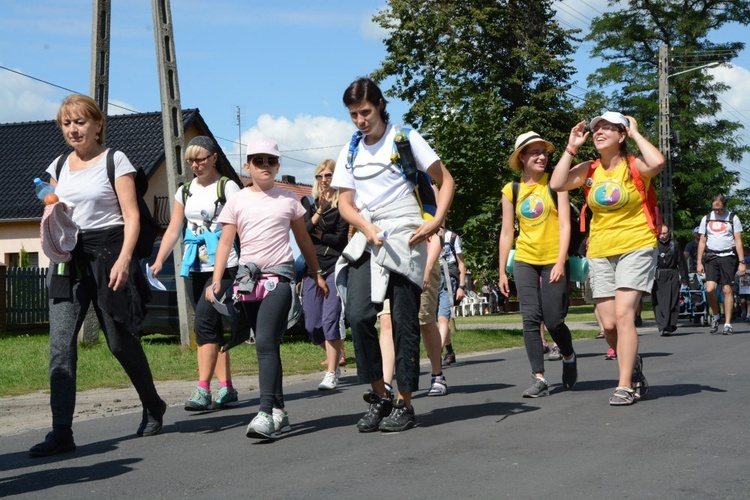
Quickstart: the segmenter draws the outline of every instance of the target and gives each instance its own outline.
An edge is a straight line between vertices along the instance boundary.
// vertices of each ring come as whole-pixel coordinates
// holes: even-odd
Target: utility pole
[[[111,0],[93,0],[93,22],[91,63],[90,96],[96,101],[105,117],[108,113],[109,64],[110,56],[110,34]],[[103,136],[102,141],[107,140]]]
[[[152,10],[161,99],[163,132],[169,200],[173,200],[178,185],[188,181],[187,175],[183,168],[184,146],[185,142],[178,79],[170,0],[152,0]],[[180,328],[181,345],[190,346],[194,339],[193,322],[194,312],[188,298],[185,287],[185,281],[176,276],[177,300]],[[182,247],[179,243],[172,251],[176,270],[180,269],[182,260]]]
[[[663,221],[670,229],[674,230],[673,220],[672,173],[670,142],[671,132],[669,98],[669,47],[665,43],[659,46],[658,63],[659,89],[659,148],[665,159],[666,163],[660,175],[661,184],[660,195],[660,208]]]

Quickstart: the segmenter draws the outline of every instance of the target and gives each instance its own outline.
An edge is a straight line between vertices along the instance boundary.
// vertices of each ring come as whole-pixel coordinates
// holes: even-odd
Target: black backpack
[[[570,203],[570,239],[568,249],[568,256],[576,256],[585,257],[580,252],[581,245],[585,238],[585,233],[580,231],[580,212],[574,204]],[[516,180],[512,182],[512,202],[515,214],[516,199],[517,199],[520,186],[520,182]],[[558,197],[556,192],[551,189],[548,184],[549,193],[557,210],[558,204]]]
[[[151,255],[156,237],[161,229],[160,225],[153,217],[143,197],[148,189],[148,179],[142,168],[136,166],[135,184],[136,196],[139,212],[140,230],[134,251],[135,256],[139,259],[145,258]],[[106,166],[107,164],[107,175],[113,190],[116,195],[115,182],[114,149],[110,148],[107,153]],[[58,160],[56,168],[56,176],[58,180],[63,166],[70,153],[69,152],[62,155]]]

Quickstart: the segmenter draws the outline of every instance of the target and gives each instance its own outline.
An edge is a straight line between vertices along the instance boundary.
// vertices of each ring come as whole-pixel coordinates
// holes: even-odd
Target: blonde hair
[[[91,97],[81,94],[72,94],[64,99],[57,113],[56,121],[59,128],[62,129],[62,123],[65,116],[69,113],[71,108],[80,111],[86,117],[97,122],[101,123],[101,128],[96,139],[97,143],[103,144],[103,137],[105,137],[106,125],[106,119],[98,105]]]
[[[189,161],[190,158],[194,158],[199,156],[199,152],[202,155],[204,152],[211,156],[215,154],[201,146],[197,145],[189,145],[185,151],[184,157],[185,161]]]
[[[335,171],[336,163],[333,159],[327,159],[320,162],[315,168],[314,175],[317,175],[325,169],[329,169],[332,173]],[[316,178],[313,183],[312,193],[313,199],[318,199],[320,194],[320,183]],[[334,190],[331,200],[331,207],[335,208],[337,207],[339,194],[338,190]]]

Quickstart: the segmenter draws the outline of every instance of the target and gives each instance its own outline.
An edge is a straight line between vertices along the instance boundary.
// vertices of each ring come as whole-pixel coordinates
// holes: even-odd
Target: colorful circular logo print
[[[593,187],[593,202],[598,206],[611,209],[615,209],[626,205],[629,197],[627,192],[622,187],[619,181],[608,180]]]
[[[549,214],[549,208],[542,197],[536,194],[531,194],[530,196],[523,200],[519,208],[520,216],[533,225],[544,222],[547,218]]]

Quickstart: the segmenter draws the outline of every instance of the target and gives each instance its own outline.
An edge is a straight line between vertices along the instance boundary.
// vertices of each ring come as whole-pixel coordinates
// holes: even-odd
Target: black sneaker
[[[383,398],[371,391],[369,391],[363,395],[365,401],[369,403],[369,407],[367,413],[357,422],[357,427],[360,432],[372,432],[377,431],[382,420],[391,413],[393,406],[392,398]]]
[[[141,437],[153,436],[161,432],[163,423],[163,417],[166,411],[167,407],[166,403],[161,399],[159,406],[153,410],[149,410],[144,408],[143,412],[142,421],[137,431],[137,435]]]
[[[55,430],[51,430],[46,436],[44,441],[33,446],[29,451],[29,456],[34,458],[39,457],[44,457],[54,455],[60,453],[75,451],[77,446],[74,443],[72,431],[68,433]]]
[[[577,357],[573,353],[573,359],[569,362],[563,359],[562,363],[563,367],[562,374],[562,379],[564,387],[568,389],[572,389],[575,384],[577,380]]]
[[[393,409],[389,416],[383,419],[379,425],[379,430],[383,432],[399,432],[404,431],[413,427],[416,425],[416,420],[413,407],[409,408],[404,401],[401,400],[393,404]]]
[[[637,315],[634,323],[636,327],[640,327],[643,326],[643,321],[641,316],[639,315]]]
[[[456,363],[456,359],[455,352],[451,352],[445,354],[442,359],[442,366],[448,366],[452,364]]]

